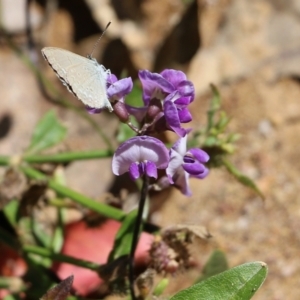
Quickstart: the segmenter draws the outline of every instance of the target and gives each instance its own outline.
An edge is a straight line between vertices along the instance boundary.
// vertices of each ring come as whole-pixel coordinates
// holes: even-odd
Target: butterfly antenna
[[[111,21],[109,21],[101,35],[96,42],[93,47],[91,54],[90,53],[89,57],[92,57],[92,55],[94,51],[102,37],[104,35],[111,23]]]

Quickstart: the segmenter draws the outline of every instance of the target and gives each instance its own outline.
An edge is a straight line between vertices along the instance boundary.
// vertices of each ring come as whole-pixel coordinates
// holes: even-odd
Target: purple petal
[[[125,104],[127,110],[129,114],[134,116],[138,122],[141,122],[145,116],[147,112],[148,107],[135,107]]]
[[[108,98],[111,100],[118,100],[120,99],[132,91],[133,83],[131,77],[129,77],[117,81],[108,87],[107,92]]]
[[[168,166],[166,170],[166,175],[167,173],[170,183],[172,184],[174,183],[173,178],[179,168],[181,168],[181,166],[183,163],[183,157],[178,152],[171,148],[170,151],[170,158]]]
[[[186,81],[182,81],[178,84],[177,89],[183,97],[184,96],[188,96],[192,97],[192,98],[191,102],[193,100],[195,92],[193,83],[191,81],[185,80]]]
[[[186,154],[187,134],[185,137],[178,139],[174,145],[173,145],[171,149],[173,149],[178,153],[179,153],[182,159],[182,163],[183,162],[183,158]]]
[[[139,178],[141,174],[140,173],[140,169],[138,164],[134,162],[132,163],[131,164],[129,168],[129,174],[132,180],[135,180]]]
[[[111,75],[108,75],[107,79],[107,83],[110,85],[118,81],[117,77],[113,74],[109,74]]]
[[[192,154],[199,162],[204,163],[208,162],[209,158],[210,158],[208,154],[204,151],[198,148],[192,148],[187,151]]]
[[[186,76],[184,72],[176,70],[170,69],[166,69],[160,73],[168,82],[172,83],[172,84],[177,90],[177,86],[183,81],[186,81]]]
[[[187,123],[191,121],[192,120],[192,116],[188,109],[186,108],[182,108],[184,109],[178,110],[178,114],[180,122],[183,123]]]
[[[148,161],[150,162],[146,162],[146,172],[147,176],[151,177],[155,177],[153,178],[157,179],[157,170],[156,166],[154,162]]]
[[[181,97],[174,101],[174,102],[178,107],[182,106],[186,106],[190,104],[191,102],[191,97]]]
[[[168,101],[172,101],[174,103],[180,100],[180,95],[178,91],[176,90],[174,91],[168,95],[167,96],[164,100],[164,102]]]
[[[153,137],[147,136],[138,136],[132,138],[121,144],[114,154],[112,162],[112,170],[115,175],[120,175],[125,173],[129,171],[131,164],[136,162],[139,163],[147,161],[151,161],[155,164],[157,168],[161,169],[165,169],[168,165],[169,157],[168,151],[164,144],[159,140]]]
[[[204,179],[209,173],[209,169],[208,168],[204,168],[206,169],[201,173],[197,175],[196,175],[191,176],[199,179]]]
[[[154,98],[160,99],[164,99],[165,95],[170,93],[174,91],[174,87],[165,79],[159,74],[157,73],[152,73],[147,70],[143,70],[139,71],[138,75],[143,87],[143,98],[145,105],[148,105],[150,100]]]
[[[165,118],[168,126],[176,133],[181,137],[184,137],[186,134],[186,130],[183,128],[181,128],[180,122],[177,109],[175,105],[172,101],[164,101],[164,108]]]
[[[87,106],[85,106],[86,111],[90,114],[98,114],[102,112],[102,108],[94,108]]]
[[[185,171],[192,175],[196,175],[195,176],[203,173],[205,170],[206,169],[204,165],[198,162],[193,162],[195,163],[184,163],[182,166]]]
[[[187,196],[191,196],[192,193],[191,192],[189,185],[189,177],[188,173],[186,173],[181,167],[181,170],[180,168],[175,176],[174,180],[174,184],[178,187],[182,194],[186,195]]]

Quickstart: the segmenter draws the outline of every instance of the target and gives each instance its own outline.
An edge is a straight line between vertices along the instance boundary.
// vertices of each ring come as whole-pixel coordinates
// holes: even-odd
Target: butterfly
[[[68,89],[73,94],[86,105],[92,108],[106,108],[111,112],[113,109],[106,93],[107,87],[107,79],[111,71],[107,69],[102,65],[98,64],[97,60],[90,56],[84,57],[63,49],[52,47],[46,47],[41,50],[44,57],[54,71],[62,82]]]

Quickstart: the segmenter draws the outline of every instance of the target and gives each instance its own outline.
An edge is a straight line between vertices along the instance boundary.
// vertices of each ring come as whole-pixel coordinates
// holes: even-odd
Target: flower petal
[[[103,109],[101,108],[94,108],[87,106],[85,106],[86,111],[90,114],[97,114],[101,113]]]
[[[140,169],[138,163],[133,162],[133,164],[132,162],[129,168],[129,174],[132,180],[135,180],[139,178],[141,174],[140,173]]]
[[[172,146],[172,150],[173,149],[180,154],[182,158],[182,162],[183,162],[183,158],[186,154],[187,135],[182,138],[178,139],[174,145]]]
[[[142,70],[140,71],[139,71],[138,75],[143,87],[143,98],[145,105],[148,105],[151,99],[156,98],[163,100],[162,99],[164,98],[164,94],[168,94],[174,91],[174,88],[171,83],[170,83],[158,73],[152,73],[147,70]]]
[[[131,77],[127,77],[129,78],[124,78],[115,82],[108,87],[107,92],[108,98],[111,100],[118,100],[130,93],[133,87],[133,83]]]
[[[176,106],[180,108],[180,107],[184,107],[190,104],[191,102],[191,97],[179,97],[179,98],[174,101],[174,102],[176,105]]]
[[[147,112],[148,107],[147,106],[141,107],[135,107],[125,104],[126,106],[127,111],[129,114],[134,116],[138,122],[141,122],[145,116]]]
[[[118,81],[117,77],[115,76],[117,75],[111,74],[109,75],[108,75],[107,79],[107,83],[110,85]]]
[[[181,168],[179,170],[178,168],[176,175],[175,174],[174,184],[179,188],[182,193],[183,194],[187,196],[191,196],[192,193],[191,192],[189,185],[189,174],[186,172]]]
[[[209,158],[210,158],[208,154],[204,151],[202,149],[196,148],[192,148],[188,150],[188,153],[191,153],[199,162],[204,163],[208,162]]]
[[[156,167],[160,169],[164,169],[168,167],[169,156],[168,151],[164,144],[159,140],[153,137],[147,136],[138,136],[132,138],[121,144],[114,154],[112,162],[112,170],[115,175],[120,175],[128,172],[130,167],[132,163],[137,162],[139,163],[149,161],[155,163]]]
[[[192,177],[200,179],[204,179],[209,173],[209,169],[205,167],[205,170],[201,173],[197,175],[192,175]]]
[[[156,166],[154,162],[149,161],[147,162],[146,163],[146,172],[147,176],[152,177],[156,179],[157,179],[157,170]]]
[[[163,77],[169,82],[177,89],[177,87],[182,81],[186,81],[186,76],[184,72],[172,69],[166,69],[160,73],[162,76]]]
[[[180,93],[183,96],[188,96],[192,97],[191,102],[194,98],[195,91],[194,86],[192,82],[187,80],[184,80],[179,83],[176,88]]]
[[[187,108],[183,108],[185,109],[178,110],[178,114],[180,122],[183,123],[187,123],[191,121],[192,120],[192,116],[188,109]]]
[[[181,137],[184,137],[186,134],[186,130],[183,128],[181,128],[180,122],[177,109],[175,105],[172,101],[164,101],[164,108],[165,118],[168,126],[176,133]]]
[[[197,162],[191,163],[184,163],[182,166],[185,171],[192,175],[196,176],[203,173],[206,169],[204,165],[196,161]]]
[[[174,183],[173,178],[173,177],[177,171],[181,166],[183,162],[183,158],[178,152],[171,148],[170,151],[170,159],[169,164],[166,170],[166,175],[167,173],[170,183],[172,184]]]

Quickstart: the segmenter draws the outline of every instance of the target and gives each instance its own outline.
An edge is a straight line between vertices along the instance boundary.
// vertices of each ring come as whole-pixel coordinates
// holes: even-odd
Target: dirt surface
[[[166,67],[179,68],[186,71],[189,78],[194,82],[197,95],[191,109],[194,118],[191,126],[204,126],[210,95],[208,86],[212,82],[217,85],[222,96],[222,107],[232,119],[229,130],[243,134],[237,145],[237,152],[229,158],[237,168],[253,179],[267,198],[263,201],[251,191],[237,182],[223,169],[213,169],[204,181],[191,180],[192,197],[187,198],[174,189],[151,218],[162,227],[180,223],[205,225],[214,237],[209,242],[194,245],[192,251],[199,264],[197,268],[173,278],[167,292],[172,293],[190,285],[198,277],[199,271],[213,249],[219,248],[225,251],[231,267],[250,261],[263,261],[268,264],[269,272],[267,279],[253,299],[268,299],[275,300],[298,299],[300,292],[300,235],[299,231],[300,223],[300,162],[298,150],[300,126],[300,8],[299,1],[235,0],[203,0],[199,2],[172,0],[125,1],[112,7],[105,1],[74,1],[73,8],[63,0],[61,9],[51,8],[47,10],[36,4],[32,13],[38,17],[48,14],[47,23],[35,22],[33,26],[34,38],[37,44],[37,51],[32,53],[44,75],[55,82],[55,76],[42,59],[38,48],[45,46],[57,46],[84,54],[89,52],[100,31],[109,19],[113,21],[95,56],[106,61],[105,66],[115,72],[127,66],[130,75],[136,76],[136,70],[143,68],[159,71]],[[3,40],[0,49],[0,92],[1,96],[0,123],[0,155],[18,155],[27,146],[34,126],[43,114],[53,108],[68,129],[68,137],[63,148],[75,150],[101,149],[106,146],[88,123],[73,112],[58,107],[47,101],[41,92],[33,73]],[[110,167],[110,160],[72,163],[66,170],[68,184],[73,188],[91,197],[98,198],[108,189],[113,179]],[[117,122],[107,114],[92,116],[111,138],[117,127]],[[22,31],[7,27],[11,32],[14,43],[26,51],[26,38]],[[86,23],[75,12],[83,4],[90,13],[84,16],[94,21]],[[68,97],[72,103],[78,104],[57,82],[57,88]]]

